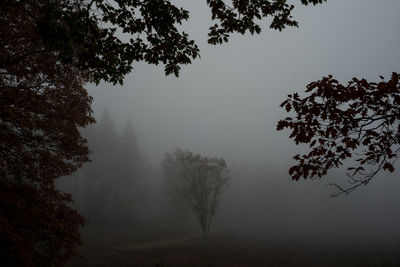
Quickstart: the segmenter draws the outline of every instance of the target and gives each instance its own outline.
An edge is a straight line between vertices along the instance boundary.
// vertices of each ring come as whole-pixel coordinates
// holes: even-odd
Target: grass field
[[[86,245],[80,249],[81,256],[72,260],[68,266],[162,266],[166,267],[179,266],[295,266],[364,266],[368,267],[381,266],[400,266],[400,250],[395,247],[387,247],[375,244],[361,246],[337,244],[324,244],[320,242],[291,242],[287,243],[281,242],[270,242],[253,239],[240,238],[229,235],[219,234],[213,236],[207,243],[195,236],[185,236],[144,242],[110,243]]]

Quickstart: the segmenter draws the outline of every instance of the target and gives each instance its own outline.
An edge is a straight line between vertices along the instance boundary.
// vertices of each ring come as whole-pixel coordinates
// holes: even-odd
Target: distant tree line
[[[118,133],[112,120],[107,110],[103,112],[99,123],[83,130],[83,135],[88,139],[92,160],[76,173],[74,174],[73,179],[65,179],[65,183],[59,183],[60,188],[71,192],[74,196],[76,207],[86,217],[87,228],[103,231],[107,228],[109,232],[119,231],[124,232],[130,231],[130,228],[134,228],[139,207],[145,196],[146,190],[145,182],[147,174],[145,157],[138,145],[137,138],[131,123],[127,123],[121,134]]]
[[[109,237],[120,238],[121,234],[127,236],[129,240],[140,238],[140,231],[148,233],[155,224],[154,220],[163,221],[156,228],[156,236],[168,233],[179,234],[194,230],[194,220],[200,225],[204,239],[208,238],[213,218],[216,214],[222,193],[228,185],[230,180],[229,173],[225,160],[221,158],[208,157],[178,149],[171,153],[166,153],[161,164],[161,173],[153,170],[139,147],[137,138],[132,125],[128,122],[121,132],[117,131],[109,112],[105,109],[98,123],[82,130],[82,135],[87,138],[92,160],[71,177],[66,177],[57,183],[57,187],[61,190],[72,194],[76,209],[86,218],[86,226],[84,231],[89,239],[96,238],[105,239]],[[161,188],[158,195],[151,195],[149,191],[154,191]],[[148,214],[153,214],[152,219],[148,220]],[[149,201],[154,203],[149,207]]]

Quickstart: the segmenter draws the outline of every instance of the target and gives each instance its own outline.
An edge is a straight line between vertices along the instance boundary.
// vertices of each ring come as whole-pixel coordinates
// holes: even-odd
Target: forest
[[[180,150],[166,152],[158,165],[146,155],[133,125],[128,121],[118,130],[112,114],[103,109],[95,126],[88,127],[81,133],[88,139],[93,159],[72,176],[60,178],[56,185],[60,190],[73,194],[73,207],[85,217],[85,224],[81,229],[84,243],[80,250],[81,256],[71,260],[68,266],[107,266],[115,264],[119,266],[199,266],[207,265],[220,266],[320,266],[394,266],[398,263],[398,238],[400,234],[396,226],[400,221],[397,211],[397,186],[388,187],[384,184],[370,186],[368,193],[356,192],[348,197],[329,197],[334,189],[324,183],[300,181],[295,183],[288,179],[287,168],[268,163],[260,164],[231,161],[229,167],[229,183],[222,196],[211,224],[210,236],[204,239],[201,224],[182,191],[184,185],[177,174],[180,170],[175,161],[186,151]],[[339,171],[326,177],[333,180],[335,176],[346,176]],[[399,183],[393,175],[393,185]]]
[[[398,159],[400,155],[400,91],[398,15],[400,4],[397,0],[378,2],[373,0],[339,1],[317,0],[212,0],[200,1],[153,0],[3,0],[0,6],[0,266],[400,266],[400,216],[398,210]]]

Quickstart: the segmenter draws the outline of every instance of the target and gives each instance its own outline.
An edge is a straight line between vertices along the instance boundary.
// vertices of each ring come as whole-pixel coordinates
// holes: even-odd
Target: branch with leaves
[[[296,144],[304,143],[309,145],[310,151],[306,154],[293,156],[298,164],[290,168],[289,173],[293,179],[320,177],[326,175],[329,169],[340,167],[350,158],[354,157],[353,165],[348,168],[349,186],[343,187],[337,184],[332,184],[340,191],[333,196],[350,193],[360,186],[368,184],[381,170],[392,172],[395,170],[394,165],[400,154],[400,85],[398,73],[393,73],[390,79],[386,81],[380,76],[381,82],[369,82],[365,79],[354,78],[346,85],[341,84],[331,76],[325,77],[320,80],[309,84],[306,90],[307,96],[302,98],[296,93],[290,96],[280,105],[289,113],[293,111],[294,115],[279,121],[277,127],[278,131],[287,128],[291,130],[290,138],[294,139]]]
[[[228,39],[232,33],[237,32],[244,35],[247,32],[260,34],[262,28],[259,23],[264,19],[272,19],[270,22],[269,28],[281,31],[287,27],[298,26],[298,22],[292,17],[291,13],[295,6],[290,4],[286,0],[278,1],[252,0],[254,1],[240,0],[231,0],[229,4],[222,0],[207,0],[207,3],[211,10],[213,20],[218,21],[214,25],[210,27],[208,35],[209,36],[208,43],[213,44],[221,44],[228,41]],[[300,0],[303,5],[313,4],[315,5],[323,2],[327,0]]]

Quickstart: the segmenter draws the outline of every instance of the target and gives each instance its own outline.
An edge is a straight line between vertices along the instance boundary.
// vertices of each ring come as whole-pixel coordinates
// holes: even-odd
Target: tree
[[[173,153],[166,153],[162,162],[162,172],[165,179],[163,185],[167,198],[167,205],[168,213],[172,220],[173,225],[176,226],[176,230],[180,231],[187,230],[190,224],[191,220],[191,212],[190,208],[187,203],[186,197],[184,193],[185,189],[185,184],[182,179],[181,175],[183,168],[177,160],[178,155],[184,152],[180,150],[177,150]]]
[[[172,4],[167,0],[89,0],[2,0],[0,6],[0,169],[3,189],[8,187],[19,192],[28,188],[33,197],[48,200],[37,203],[65,213],[67,209],[57,209],[57,205],[71,200],[54,188],[54,180],[59,177],[69,175],[89,160],[86,142],[77,129],[94,122],[91,107],[92,100],[83,86],[88,82],[101,82],[122,83],[124,76],[132,70],[134,62],[144,61],[150,64],[165,64],[165,73],[178,76],[181,65],[188,64],[200,54],[198,48],[186,33],[178,30],[177,26],[189,18],[189,12]],[[271,28],[281,30],[288,26],[298,26],[291,16],[294,6],[288,4],[286,0],[278,1],[255,0],[250,2],[233,0],[230,7],[221,0],[207,0],[215,25],[210,28],[209,43],[214,44],[226,42],[230,33],[260,33],[261,27],[255,22],[263,18],[272,17]],[[38,248],[44,242],[54,250],[63,251],[65,247],[39,239],[35,241]],[[303,5],[321,3],[325,0],[300,0]],[[12,240],[10,231],[2,231],[2,240]],[[6,245],[2,255],[10,255],[12,246]],[[0,220],[3,226],[10,222],[9,217],[4,215]],[[74,237],[78,227],[66,227]],[[6,205],[19,205],[16,200],[1,203]],[[71,211],[75,218],[74,222],[80,224],[81,218]],[[59,226],[58,231],[64,227],[61,219]],[[71,241],[74,248],[80,242]],[[20,256],[32,257],[28,253]],[[27,245],[31,242],[20,242]],[[47,224],[42,224],[44,230]]]
[[[227,165],[224,159],[204,157],[187,151],[177,150],[172,154],[166,154],[163,164],[165,174],[170,173],[166,166],[171,165],[171,161],[174,161],[177,170],[179,170],[176,174],[181,183],[181,191],[184,198],[195,214],[197,219],[201,226],[204,239],[208,239],[212,219],[216,212],[220,197],[223,191],[227,186],[229,181]],[[165,161],[169,161],[168,165]]]
[[[92,80],[98,83],[102,80],[115,83],[122,83],[124,76],[131,71],[133,62],[144,61],[150,64],[165,64],[165,74],[179,74],[180,65],[189,63],[198,56],[199,50],[194,41],[189,39],[188,34],[177,29],[177,25],[189,19],[189,12],[172,4],[167,0],[117,0],[113,1],[97,0],[5,0],[0,5],[3,25],[2,32],[14,31],[9,22],[15,21],[14,14],[21,15],[31,23],[32,33],[41,39],[43,47],[32,50],[26,50],[16,57],[24,57],[29,54],[56,52],[60,63],[73,63],[76,67],[89,73]],[[205,0],[211,11],[211,18],[216,21],[215,25],[211,26],[208,35],[210,44],[220,44],[227,41],[231,33],[261,33],[261,27],[257,22],[262,19],[271,17],[270,28],[280,30],[288,26],[298,26],[297,22],[290,16],[294,6],[287,3],[287,0],[277,1],[257,0],[253,1],[233,0],[228,4],[221,0]],[[301,0],[302,5],[322,3],[327,0]],[[17,58],[13,57],[3,63],[7,64]],[[2,38],[5,45],[10,41],[6,38]],[[25,39],[18,42],[25,43]]]
[[[88,140],[92,151],[90,164],[87,164],[74,174],[79,177],[81,188],[79,191],[79,196],[73,195],[81,212],[87,220],[89,224],[85,228],[85,233],[88,237],[101,233],[104,239],[112,235],[115,239],[116,233],[133,233],[138,224],[137,214],[142,212],[142,208],[144,199],[147,189],[145,181],[145,176],[147,171],[144,156],[139,147],[134,129],[129,122],[120,134],[115,128],[114,122],[106,109],[95,126],[86,128],[83,134]],[[64,186],[61,183],[59,189],[67,189],[69,177],[63,178]]]
[[[39,53],[42,48],[40,39],[35,34],[34,22],[23,12],[4,13],[1,9],[0,22],[2,29],[0,54],[2,58],[0,68],[0,112],[1,116],[0,125],[0,176],[9,180],[34,183],[37,179],[41,186],[46,186],[52,183],[54,177],[68,175],[79,167],[83,162],[88,160],[88,150],[85,145],[85,141],[79,134],[78,127],[83,127],[93,122],[91,106],[92,99],[83,87],[84,82],[88,80],[86,75],[70,64],[59,64],[58,57],[55,53]],[[4,31],[5,25],[9,26]]]
[[[88,75],[69,63],[60,64],[57,53],[47,51],[37,33],[35,22],[28,9],[10,6],[15,2],[1,2],[0,7],[0,63],[0,187],[1,195],[0,204],[2,208],[0,215],[0,260],[4,265],[45,266],[64,264],[69,257],[75,253],[75,249],[81,242],[78,230],[84,219],[74,210],[68,206],[71,197],[56,190],[54,186],[54,180],[59,177],[69,175],[89,159],[85,140],[79,134],[78,127],[83,127],[93,122],[91,106],[92,99],[83,87],[84,82],[88,80]]]
[[[29,184],[21,183],[12,183],[4,179],[0,179],[0,251],[0,261],[3,266],[59,266],[64,265],[69,258],[76,254],[76,246],[81,244],[81,237],[79,233],[79,227],[84,224],[83,218],[73,209],[67,204],[72,201],[70,195],[62,193],[56,190],[50,190],[42,191]]]
[[[122,82],[124,75],[130,72],[134,61],[145,61],[151,64],[165,63],[165,73],[178,75],[181,64],[187,64],[198,55],[198,48],[185,32],[179,32],[176,26],[189,18],[188,11],[176,7],[166,0],[148,1],[119,0],[114,2],[99,0],[86,1],[82,0],[4,0],[0,5],[0,23],[1,63],[0,67],[2,130],[2,164],[17,171],[22,164],[12,162],[15,156],[25,161],[25,156],[11,154],[23,147],[22,140],[36,145],[28,145],[29,149],[21,149],[35,158],[30,162],[44,164],[49,168],[44,168],[56,177],[71,173],[84,162],[88,160],[86,147],[75,126],[84,127],[89,123],[93,123],[90,106],[92,100],[82,86],[90,80],[97,83],[102,80],[115,83]],[[229,33],[258,33],[262,30],[255,21],[262,18],[273,17],[270,28],[281,30],[288,26],[297,26],[297,22],[291,19],[291,10],[295,7],[284,1],[273,2],[257,0],[250,3],[243,1],[233,1],[231,7],[220,0],[207,0],[207,4],[211,8],[212,16],[218,23],[210,28],[209,39],[210,44],[221,43],[228,40]],[[325,0],[300,0],[303,5],[321,3]],[[65,168],[54,168],[54,162],[61,162],[63,158],[69,160],[63,162]],[[124,42],[124,37],[117,34],[118,29],[130,37],[128,42]],[[36,177],[25,173],[14,177]],[[66,134],[53,134],[53,129]],[[31,147],[42,147],[41,152]],[[57,143],[53,148],[50,139]],[[43,142],[51,145],[43,147]],[[70,143],[77,144],[79,148]]]
[[[380,170],[394,172],[394,164],[400,155],[400,77],[398,73],[393,73],[390,79],[386,82],[382,76],[380,82],[368,82],[367,80],[354,78],[346,85],[341,84],[331,76],[325,77],[320,80],[308,84],[306,90],[307,96],[301,98],[297,93],[290,95],[281,105],[288,112],[294,111],[294,115],[278,122],[277,130],[291,129],[290,137],[298,144],[302,143],[309,144],[311,151],[306,154],[293,156],[299,164],[290,168],[289,172],[293,179],[320,177],[326,175],[328,170],[344,165],[346,160],[354,156],[355,159],[349,168],[349,186],[343,187],[335,183],[333,184],[339,191],[333,196],[350,193],[362,185],[368,184]]]

